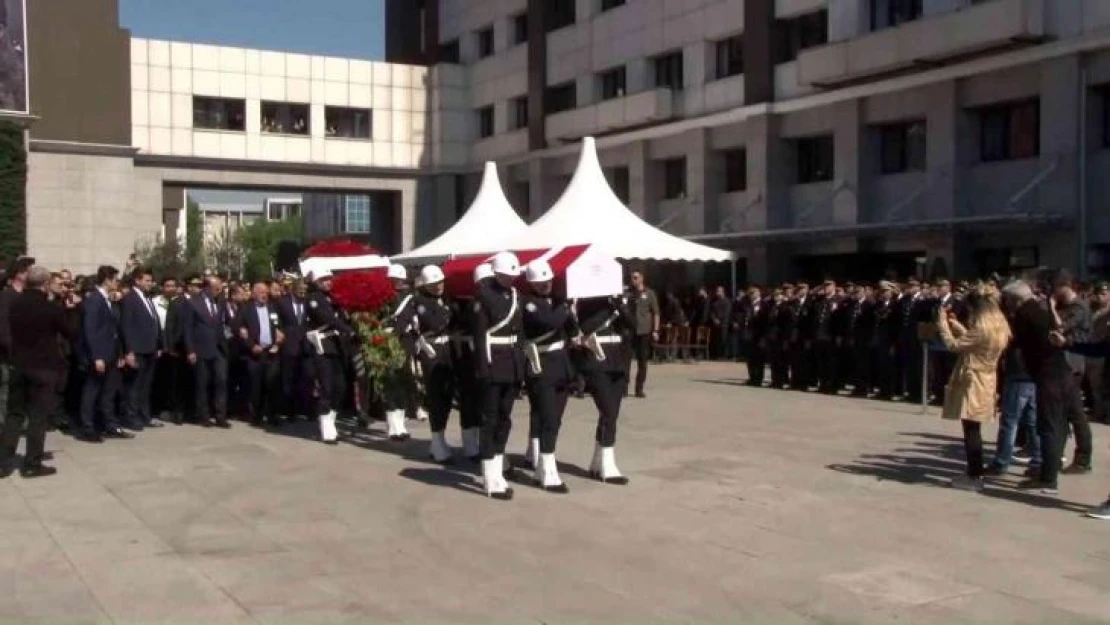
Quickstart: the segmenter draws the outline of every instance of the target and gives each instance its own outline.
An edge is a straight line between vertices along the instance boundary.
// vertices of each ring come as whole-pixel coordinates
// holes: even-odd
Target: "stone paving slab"
[[[618,461],[633,483],[624,488],[601,485],[586,478],[596,414],[590,402],[571,400],[559,447],[560,468],[572,492],[563,498],[519,485],[512,503],[485,499],[474,467],[444,469],[426,461],[427,426],[412,423],[413,442],[391,444],[378,424],[369,432],[350,432],[338,448],[317,443],[310,423],[271,433],[238,424],[229,431],[183,426],[145,432],[137,439],[90,446],[51,434],[60,475],[40,481],[0,481],[0,622],[131,623],[732,623],[1081,623],[1110,621],[1110,526],[1079,514],[1110,491],[1110,472],[1103,467],[1108,430],[1096,425],[1096,472],[1063,479],[1060,498],[1016,493],[1017,474],[993,483],[983,496],[954,491],[944,485],[963,466],[958,427],[914,406],[743,387],[740,367],[727,364],[658,366],[651,370],[648,400],[627,400],[620,422]],[[510,453],[525,449],[526,403],[519,403]],[[459,444],[455,422],[448,437]]]

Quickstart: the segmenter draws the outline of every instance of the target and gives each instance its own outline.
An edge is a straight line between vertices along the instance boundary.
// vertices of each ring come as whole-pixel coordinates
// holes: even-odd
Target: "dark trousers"
[[[227,379],[226,392],[228,409],[233,415],[242,416],[249,414],[250,386],[250,379],[248,371],[248,357],[236,354],[229,357],[227,364]]]
[[[26,425],[26,451],[24,459],[24,466],[36,466],[41,464],[44,451],[46,433],[49,426],[49,420],[54,411],[57,400],[58,373],[51,370],[23,370],[12,367],[6,418],[0,438],[0,467],[8,466],[15,454],[19,439]]]
[[[817,373],[817,378],[819,390],[826,393],[834,393],[838,390],[837,377],[837,351],[835,343],[831,340],[823,340],[815,342],[812,356]]]
[[[278,356],[271,354],[264,353],[251,357],[245,361],[249,385],[249,412],[252,422],[259,423],[268,418],[273,420],[278,414],[278,406],[280,370]]]
[[[491,382],[487,381],[482,386],[482,420],[480,444],[480,455],[483,460],[491,460],[497,455],[504,454],[505,449],[511,430],[512,423],[511,418],[512,407],[517,395],[518,385],[514,383]]]
[[[457,380],[459,395],[459,404],[460,424],[463,430],[482,426],[482,410],[483,392],[481,383],[473,374],[473,370],[464,365],[455,369],[460,374]]]
[[[594,371],[586,374],[587,385],[599,414],[595,437],[595,441],[603,447],[614,447],[617,431],[617,422],[623,397],[623,389],[627,382],[627,373],[620,371]]]
[[[771,371],[771,385],[775,388],[782,388],[789,385],[789,353],[785,345],[779,344],[774,344],[769,348],[768,353],[770,357]]]
[[[710,337],[710,359],[716,360],[729,358],[729,334],[726,326],[711,326]]]
[[[280,361],[281,388],[282,396],[283,410],[286,416],[306,415],[311,412],[309,391],[311,387],[309,373],[310,367],[307,359],[299,355],[282,354]]]
[[[921,342],[914,337],[905,337],[899,342],[898,351],[898,368],[901,382],[899,390],[911,401],[918,403],[923,398],[924,390],[922,378],[923,356],[923,350]]]
[[[749,383],[753,385],[762,385],[765,373],[765,356],[764,351],[756,341],[750,341],[745,344],[746,350],[746,362]]]
[[[226,357],[221,355],[213,358],[202,359],[198,357],[194,369],[196,383],[195,388],[196,416],[203,423],[213,419],[218,422],[223,422],[227,420],[228,361]]]
[[[811,350],[806,348],[803,342],[799,341],[791,345],[788,351],[790,375],[790,387],[797,390],[807,390],[811,383],[811,367],[810,356]]]
[[[873,352],[869,346],[856,344],[849,347],[852,363],[851,377],[853,388],[852,394],[858,396],[867,396],[874,387],[872,375]]]
[[[966,458],[967,462],[967,475],[972,478],[978,478],[983,476],[983,443],[981,433],[981,425],[978,421],[962,420],[962,424]]]
[[[945,388],[950,378],[957,359],[957,355],[947,351],[930,352],[930,366],[932,370],[930,378],[931,394],[934,395],[938,402],[943,403],[945,395]]]
[[[555,453],[559,433],[570,391],[566,384],[557,384],[539,377],[530,377],[527,382],[527,391],[530,407],[530,419],[529,438],[540,438],[540,453],[551,454]]]
[[[323,415],[333,411],[341,410],[346,393],[345,367],[339,355],[316,355],[312,361],[313,372],[312,376],[316,383],[318,394],[316,405],[316,415]]]
[[[139,429],[150,423],[152,418],[151,403],[151,391],[154,380],[155,366],[155,354],[135,354],[135,368],[125,368],[122,372],[124,388],[124,416],[129,427],[133,429]]]
[[[878,387],[878,394],[880,398],[889,399],[894,395],[895,388],[896,358],[892,351],[892,347],[885,342],[874,347],[872,365],[874,367],[873,384]]]
[[[0,424],[3,424],[6,419],[10,383],[11,371],[10,365],[6,363],[0,363]]]
[[[1070,372],[1052,378],[1036,381],[1037,432],[1040,436],[1042,449],[1041,480],[1048,484],[1056,485],[1070,423],[1074,428],[1077,447],[1074,462],[1081,466],[1090,466],[1093,446],[1091,431],[1084,412],[1078,385]]]
[[[119,385],[120,373],[114,362],[108,362],[103,373],[98,373],[91,363],[86,371],[81,395],[80,418],[80,428],[86,433],[94,433],[101,430],[112,430],[120,427],[115,401]],[[96,417],[99,409],[101,416],[102,429],[98,425]]]
[[[454,395],[454,377],[450,366],[436,365],[425,371],[425,401],[429,417],[429,424],[432,432],[442,432],[446,429],[452,407]]]

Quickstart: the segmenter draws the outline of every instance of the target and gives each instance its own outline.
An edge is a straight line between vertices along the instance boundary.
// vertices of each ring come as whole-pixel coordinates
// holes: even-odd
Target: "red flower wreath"
[[[375,314],[391,301],[395,296],[395,290],[385,271],[379,270],[360,270],[339,273],[333,277],[331,293],[343,309],[352,314],[360,313]]]
[[[318,242],[304,251],[302,255],[303,259],[319,257],[351,257],[378,254],[372,247],[359,242],[346,239],[332,239]]]

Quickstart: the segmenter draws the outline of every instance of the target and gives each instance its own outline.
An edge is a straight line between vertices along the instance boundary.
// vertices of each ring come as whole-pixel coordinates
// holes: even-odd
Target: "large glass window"
[[[279,221],[299,217],[302,210],[302,202],[290,200],[267,200],[267,220],[272,221]]]
[[[744,73],[743,54],[743,41],[741,35],[735,35],[715,43],[716,78],[720,79]]]
[[[797,182],[801,184],[832,181],[834,174],[834,143],[832,135],[825,135],[816,137],[800,138],[793,141],[796,153]]]
[[[682,90],[684,83],[683,60],[683,52],[679,50],[656,57],[653,61],[654,69],[654,83],[656,87],[669,88],[673,90]]]
[[[527,13],[522,13],[512,17],[513,33],[513,40],[514,44],[519,45],[527,42],[529,34],[528,31],[528,17]]]
[[[345,232],[349,234],[366,234],[371,232],[371,203],[369,195],[348,195],[344,197],[344,206]]]
[[[724,152],[725,176],[725,192],[728,193],[743,191],[747,189],[747,167],[746,150],[743,148],[734,148]]]
[[[299,104],[262,101],[261,106],[261,131],[265,133],[309,135],[310,106],[306,104]]]
[[[826,44],[828,40],[828,11],[824,9],[787,19],[777,20],[775,24],[776,35],[778,43],[776,63],[783,63],[794,61],[802,50]]]
[[[684,197],[686,193],[686,159],[682,157],[662,161],[664,181],[663,199],[675,199]]]
[[[493,26],[489,26],[477,32],[477,44],[478,58],[484,58],[493,55],[494,51],[494,33]]]
[[[979,109],[978,113],[980,136],[980,160],[985,162],[1031,158],[1039,155],[1039,101],[1034,100],[1025,102],[1006,104]]]
[[[543,4],[545,12],[544,19],[545,25],[545,29],[549,32],[574,24],[576,19],[575,6],[575,0],[545,0]]]
[[[577,106],[576,99],[576,85],[574,81],[557,85],[548,87],[545,93],[545,112],[548,114],[553,114],[572,109]]]
[[[883,125],[878,128],[880,147],[880,174],[893,174],[914,171],[924,171],[926,167],[926,126],[924,121],[911,122]]]
[[[625,96],[626,80],[626,70],[624,66],[620,66],[600,73],[598,76],[600,84],[601,99],[606,100]]]
[[[878,30],[883,28],[892,27],[921,18],[923,10],[923,0],[871,0],[871,22],[872,30]]]
[[[458,64],[460,61],[460,44],[458,39],[454,39],[439,45],[438,52],[438,62]]]
[[[511,100],[510,105],[510,128],[514,130],[521,129],[529,125],[528,99],[527,95],[522,95]]]
[[[495,130],[494,121],[494,107],[491,105],[476,110],[478,130],[478,134],[480,138],[486,138],[492,136]]]
[[[194,96],[193,101],[193,128],[203,129],[245,132],[245,100],[241,99],[218,98]]]
[[[356,139],[371,139],[372,110],[368,109],[362,109],[342,107],[325,107],[326,129],[327,137],[349,138]]]

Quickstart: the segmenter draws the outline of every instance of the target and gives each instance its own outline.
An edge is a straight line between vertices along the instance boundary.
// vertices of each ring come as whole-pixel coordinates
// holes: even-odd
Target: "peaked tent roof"
[[[590,244],[619,259],[644,259],[698,261],[727,261],[735,258],[731,252],[695,243],[665,232],[647,223],[628,209],[615,195],[606,180],[598,158],[594,138],[586,137],[583,141],[580,157],[575,173],[563,194],[549,210],[522,234],[510,240],[504,247],[511,249],[529,249]]]
[[[484,253],[504,247],[507,242],[525,231],[527,226],[507,200],[502,188],[495,163],[486,161],[482,181],[475,198],[465,213],[450,229],[431,241],[415,249],[391,258],[396,262],[404,264],[418,264],[422,262],[438,262],[458,256]]]

